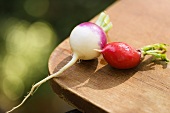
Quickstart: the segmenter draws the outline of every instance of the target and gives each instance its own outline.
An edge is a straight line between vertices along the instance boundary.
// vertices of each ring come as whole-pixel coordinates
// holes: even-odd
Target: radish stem
[[[104,19],[106,16],[106,14],[102,12],[99,16],[98,20],[95,22],[98,26],[102,26],[102,24],[104,20]]]
[[[141,47],[141,51],[143,55],[143,57],[147,55],[151,55],[155,57],[154,58],[153,60],[160,59],[163,61],[165,61],[167,63],[170,61],[166,56],[165,52],[167,51],[167,47],[168,45],[167,44],[159,43],[157,44],[149,45],[142,48]]]
[[[112,22],[111,24],[110,19],[108,15],[103,12],[99,15],[99,16],[98,20],[94,23],[99,26],[107,33],[112,27]]]

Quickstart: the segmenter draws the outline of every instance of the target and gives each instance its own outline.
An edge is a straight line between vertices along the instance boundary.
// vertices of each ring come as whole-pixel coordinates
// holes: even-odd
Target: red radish
[[[125,43],[121,42],[111,42],[113,43],[109,43],[102,49],[104,50],[96,50],[101,52],[104,58],[108,63],[110,65],[115,68],[120,69],[127,69],[135,67],[140,64],[140,63],[145,55],[152,55],[156,58],[160,59],[164,61],[169,62],[169,61],[164,53],[166,52],[166,44],[157,44],[149,45],[144,47],[139,50],[137,50]]]
[[[96,49],[103,49],[107,42],[107,38],[106,33],[111,29],[112,25],[112,24],[109,19],[109,16],[102,12],[99,17],[96,23],[86,22],[80,24],[75,27],[72,31],[70,35],[70,44],[73,54],[73,56],[70,62],[67,64],[57,72],[45,78],[34,85],[32,86],[31,90],[28,94],[20,104],[9,111],[7,113],[11,112],[22,105],[36,90],[40,85],[51,79],[55,77],[59,77],[60,74],[75,63],[76,63],[76,61],[80,59],[83,60],[89,60],[97,58],[100,54],[100,52],[96,51],[93,50]]]

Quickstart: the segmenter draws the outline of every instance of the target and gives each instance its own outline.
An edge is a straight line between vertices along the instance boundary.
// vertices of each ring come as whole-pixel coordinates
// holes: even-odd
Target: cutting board
[[[166,64],[165,62],[161,61],[152,62],[152,57],[150,56],[146,57],[141,63],[141,64],[134,68],[133,69],[121,70],[110,67],[104,60],[101,55],[99,58],[93,60],[87,61],[82,61],[77,63],[65,71],[59,78],[55,78],[50,81],[51,86],[56,94],[70,104],[74,106],[80,110],[87,113],[103,113],[107,112],[116,113],[170,113],[170,64]],[[157,43],[163,43],[170,44],[170,0],[121,0],[116,2],[106,9],[105,11],[110,17],[113,24],[113,28],[108,32],[108,36],[111,41],[125,42],[134,47],[138,49],[146,45]],[[48,66],[49,68],[49,73],[51,74],[57,71],[70,61],[72,53],[70,47],[68,38],[58,45],[52,53],[50,57]],[[170,59],[170,47],[168,47],[167,55]],[[95,21],[98,15],[91,20]]]

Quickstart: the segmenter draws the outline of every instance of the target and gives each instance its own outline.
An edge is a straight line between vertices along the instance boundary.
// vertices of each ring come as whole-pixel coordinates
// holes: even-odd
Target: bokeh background
[[[44,78],[48,75],[48,60],[51,53],[58,44],[68,37],[72,29],[78,24],[85,21],[89,21],[91,19],[110,5],[116,1],[114,0],[0,0],[0,113],[4,112],[19,104],[30,89],[33,84]],[[70,106],[56,95],[52,90],[48,82],[41,86],[37,92],[21,107],[12,113],[63,113],[75,108]]]

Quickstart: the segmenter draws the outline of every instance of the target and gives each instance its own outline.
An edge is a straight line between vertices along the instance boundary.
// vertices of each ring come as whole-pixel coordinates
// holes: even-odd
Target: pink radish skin
[[[85,22],[75,27],[71,33],[70,38],[70,45],[72,49],[73,53],[73,54],[77,54],[78,58],[82,60],[90,60],[95,58],[99,56],[101,54],[98,52],[93,50],[96,48],[101,49],[106,45],[107,41],[106,34],[103,30],[102,28],[101,28],[97,25],[93,23],[87,22]]]
[[[70,40],[69,38],[71,48],[73,53],[72,60],[57,72],[49,76],[48,76],[34,85],[32,86],[31,90],[21,103],[17,106],[6,112],[7,113],[11,112],[19,107],[24,104],[24,103],[36,90],[40,86],[47,81],[55,77],[59,77],[60,74],[75,63],[76,63],[76,61],[80,59],[83,60],[89,60],[97,58],[100,54],[100,52],[96,51],[93,50],[96,49],[101,49],[106,45],[107,41],[106,32],[107,32],[111,29],[112,25],[112,24],[110,21],[109,16],[102,12],[99,17],[95,24],[90,22],[85,22],[78,25],[73,29],[70,35]]]
[[[168,44],[161,43],[153,44],[145,46],[139,49],[136,49],[129,45],[123,42],[110,42],[112,43],[108,43],[102,50],[94,50],[101,52],[104,58],[108,64],[115,68],[120,69],[128,69],[133,68],[140,64],[146,55],[151,55],[153,57],[153,61],[156,60],[166,61],[164,62],[167,63],[170,61],[167,57],[165,53],[166,53]]]

